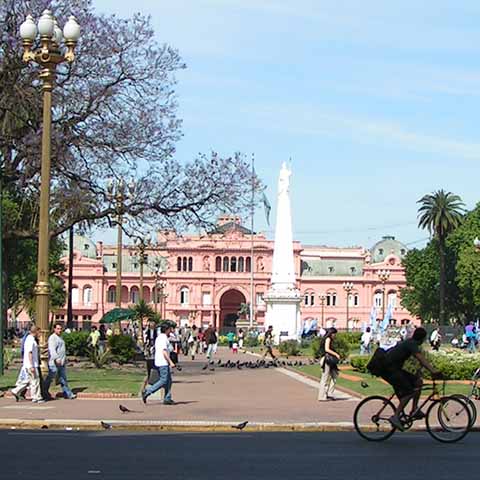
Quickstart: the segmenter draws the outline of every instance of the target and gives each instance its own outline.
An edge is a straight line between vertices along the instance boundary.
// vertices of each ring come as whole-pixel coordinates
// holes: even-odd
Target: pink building
[[[195,235],[179,236],[171,232],[158,232],[156,243],[146,249],[146,263],[144,267],[143,298],[163,316],[182,324],[207,325],[211,323],[221,330],[235,326],[241,305],[250,303],[252,297],[251,280],[253,271],[254,318],[257,325],[263,326],[266,308],[263,299],[270,282],[274,242],[260,233],[254,235],[242,225],[237,217],[226,216],[219,218],[216,229],[208,235]],[[383,304],[392,304],[394,323],[399,324],[413,319],[409,312],[402,308],[399,301],[399,290],[406,285],[401,260],[408,249],[393,237],[384,237],[369,250],[361,247],[344,248],[302,245],[294,241],[294,253],[298,287],[302,293],[301,315],[303,320],[317,319],[319,325],[343,328],[347,327],[347,309],[349,328],[358,329],[369,322],[372,306],[376,306],[377,318],[382,318]],[[103,314],[115,307],[116,260],[116,246],[96,245],[84,237],[76,236],[74,251],[74,285],[72,297],[74,320],[77,326],[86,327],[99,321]],[[127,307],[140,299],[140,265],[137,251],[133,245],[126,245],[123,250],[122,263],[122,306]],[[66,320],[66,307],[54,313],[57,320]],[[347,307],[347,294],[344,288],[346,282],[353,283]],[[383,284],[378,275],[381,270],[388,270],[388,277]],[[27,321],[24,313],[17,320]]]

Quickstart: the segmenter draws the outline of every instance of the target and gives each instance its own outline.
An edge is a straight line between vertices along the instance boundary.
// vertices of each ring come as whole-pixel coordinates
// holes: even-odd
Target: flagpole
[[[251,257],[250,280],[250,309],[249,328],[253,330],[254,312],[254,268],[255,263],[254,260],[254,214],[255,210],[254,206],[255,194],[254,171],[255,165],[254,158],[254,154],[252,154],[251,163],[251,228]]]

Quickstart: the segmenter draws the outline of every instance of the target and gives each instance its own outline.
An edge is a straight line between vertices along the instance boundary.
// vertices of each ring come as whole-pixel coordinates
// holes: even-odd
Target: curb
[[[32,420],[10,419],[0,419],[0,430],[39,430],[96,431],[108,430],[141,432],[146,431],[169,432],[214,433],[218,432],[227,433],[239,433],[231,427],[237,422],[206,422],[184,421],[139,421],[103,420],[104,424],[108,424],[111,428],[104,429],[100,421],[88,420]],[[252,422],[242,431],[247,432],[355,432],[353,423],[349,422],[290,423],[285,424]]]

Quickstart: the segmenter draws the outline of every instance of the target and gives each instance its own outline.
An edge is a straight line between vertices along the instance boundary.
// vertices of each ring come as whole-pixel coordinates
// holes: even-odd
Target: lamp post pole
[[[349,330],[349,305],[350,295],[353,289],[353,283],[351,282],[344,282],[343,285],[343,289],[345,290],[346,294],[346,328],[348,332]]]
[[[144,300],[144,294],[143,290],[144,282],[144,265],[148,263],[147,258],[149,257],[145,253],[146,249],[151,246],[151,236],[147,235],[145,238],[141,237],[136,237],[134,243],[135,243],[135,247],[138,253],[138,259],[140,272],[139,285],[140,285],[139,300],[140,302]]]
[[[388,270],[381,270],[378,272],[378,276],[382,284],[382,322],[385,317],[385,285],[388,280],[390,276],[390,271]]]
[[[125,201],[127,198],[131,198],[134,190],[134,185],[132,181],[127,187],[124,181],[122,179],[118,180],[110,180],[107,185],[107,198],[114,203],[116,216],[117,228],[117,254],[116,277],[116,286],[115,303],[117,308],[121,307],[122,300],[121,296],[122,288],[122,264],[123,242],[123,218],[125,210]]]
[[[321,327],[324,328],[324,307],[326,298],[325,294],[320,294],[319,296],[321,307]]]
[[[57,65],[66,62],[72,63],[74,59],[74,49],[80,36],[80,27],[72,15],[65,25],[62,33],[50,10],[44,10],[38,22],[38,29],[31,15],[28,15],[20,27],[20,35],[22,39],[24,49],[23,58],[24,62],[36,62],[41,68],[39,76],[42,82],[43,104],[42,150],[41,163],[40,204],[38,247],[37,282],[35,287],[36,303],[36,322],[40,332],[40,352],[43,371],[47,369],[47,339],[49,324],[49,305],[50,297],[49,274],[49,253],[50,233],[49,229],[50,211],[51,143],[52,93],[55,83]],[[33,48],[38,32],[40,36],[40,45],[37,50]],[[62,42],[65,38],[66,51],[62,54]]]

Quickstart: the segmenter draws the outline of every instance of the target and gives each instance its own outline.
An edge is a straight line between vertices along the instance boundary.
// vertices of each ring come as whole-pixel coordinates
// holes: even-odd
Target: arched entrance
[[[221,296],[220,303],[220,323],[219,328],[220,332],[234,330],[239,317],[238,312],[242,303],[246,303],[245,296],[237,290],[231,289],[226,292]]]

